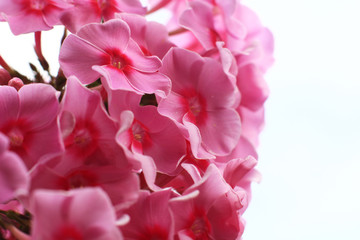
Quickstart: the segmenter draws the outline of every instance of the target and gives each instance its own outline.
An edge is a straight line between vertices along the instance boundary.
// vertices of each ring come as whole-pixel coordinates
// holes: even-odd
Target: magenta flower
[[[142,15],[146,13],[146,8],[142,6],[141,2],[138,0],[73,0],[74,7],[67,10],[61,17],[62,22],[71,32],[75,33],[84,25],[90,23],[99,23],[103,20],[107,21],[114,18],[115,13],[124,12],[140,14]]]
[[[107,195],[100,188],[85,188],[73,190],[68,192],[59,191],[41,190],[35,191],[31,199],[31,210],[33,214],[31,239],[51,240],[56,239],[63,240],[67,239],[80,240],[119,240],[123,239],[121,234],[116,225],[116,217],[113,208]]]
[[[0,192],[0,203],[3,203],[11,199],[20,195],[27,194],[28,189],[29,185],[29,179],[26,168],[24,164],[20,158],[14,153],[8,150],[9,145],[9,141],[7,137],[0,133]]]
[[[210,58],[203,58],[192,52],[178,48],[173,48],[163,59],[164,65],[160,71],[171,78],[173,85],[172,91],[168,97],[159,102],[158,110],[161,114],[169,117],[174,120],[191,143],[191,148],[193,153],[196,158],[209,158],[213,155],[227,155],[234,149],[237,144],[240,137],[241,130],[240,119],[238,114],[233,107],[238,98],[236,89],[224,72],[220,63]]]
[[[101,77],[108,84],[111,89],[122,89],[136,92],[141,94],[146,93],[156,93],[164,98],[169,92],[171,87],[171,83],[169,79],[158,71],[162,64],[159,58],[155,56],[145,56],[139,46],[130,36],[130,31],[128,25],[123,21],[119,19],[114,19],[102,24],[89,24],[81,28],[76,35],[71,35],[66,38],[60,52],[60,61],[61,67],[66,76],[74,75],[84,84],[89,84]]]
[[[60,131],[57,124],[57,115],[59,105],[56,92],[50,85],[39,84],[24,85],[18,92],[13,87],[7,86],[0,86],[0,117],[0,131],[8,137],[10,142],[10,150],[14,151],[21,157],[28,169],[32,168],[35,164],[45,158],[49,155],[62,152],[63,148],[60,136]]]
[[[32,32],[46,30],[50,30],[54,25],[59,24],[60,20],[59,19],[61,13],[67,8],[71,7],[67,0],[8,0],[0,2],[0,11],[6,14],[6,19],[10,26],[11,30],[15,35]]]

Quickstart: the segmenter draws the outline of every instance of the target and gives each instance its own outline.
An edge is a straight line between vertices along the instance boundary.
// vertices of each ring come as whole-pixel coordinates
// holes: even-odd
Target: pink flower
[[[68,192],[59,191],[39,190],[35,191],[31,199],[31,210],[33,215],[32,226],[32,231],[31,235],[33,239],[59,239],[63,240],[67,239],[82,240],[119,240],[123,239],[121,234],[116,225],[116,220],[114,210],[107,195],[100,188],[85,188],[73,190]]]
[[[125,21],[129,26],[131,33],[131,38],[135,40],[144,53],[145,55],[149,56],[153,55],[158,56],[161,60],[171,47],[175,46],[168,38],[168,32],[165,26],[159,23],[151,21],[151,22],[147,21],[146,18],[135,14],[122,13],[115,15],[119,18]]]
[[[165,240],[173,239],[173,225],[168,205],[170,197],[172,193],[170,189],[166,189],[166,190],[150,193],[146,191],[142,191],[139,198],[137,202],[128,209],[125,213],[129,215],[130,219],[129,223],[121,227],[125,239],[129,239],[146,240],[150,239]]]
[[[174,198],[170,200],[170,206],[175,225],[175,231],[178,235],[179,239],[210,239],[225,240],[238,239],[241,235],[243,231],[243,226],[236,211],[242,208],[240,196],[235,193],[229,185],[225,182],[220,173],[214,165],[210,165],[202,179],[186,190],[181,197]]]
[[[84,165],[91,165],[95,166],[104,165],[118,165],[124,167],[129,165],[127,160],[122,150],[117,144],[115,140],[115,136],[117,129],[115,123],[108,115],[102,102],[99,92],[88,89],[80,84],[78,79],[72,76],[68,78],[65,93],[61,104],[60,121],[62,136],[66,150],[60,162],[55,168],[61,172]]]
[[[139,180],[137,175],[128,167],[124,166],[122,167],[113,165],[103,166],[83,166],[76,168],[59,171],[57,171],[48,164],[47,166],[43,165],[39,166],[33,171],[31,173],[31,192],[37,189],[67,190],[71,189],[87,187],[101,187],[106,192],[114,206],[118,209],[127,208],[137,200],[139,188]]]
[[[109,109],[111,116],[119,120],[121,125],[121,128],[117,135],[117,142],[136,153],[146,155],[151,157],[155,163],[157,171],[169,174],[173,172],[181,159],[186,153],[186,142],[180,131],[173,122],[172,120],[159,114],[156,107],[151,105],[145,106],[141,106],[139,105],[141,97],[131,92],[119,91],[109,91]],[[124,120],[126,117],[126,123]]]
[[[236,89],[224,72],[220,63],[215,60],[208,58],[203,58],[192,52],[178,48],[173,48],[163,59],[164,65],[160,71],[171,78],[173,85],[172,91],[169,96],[159,102],[158,110],[161,114],[169,117],[174,120],[190,142],[192,151],[196,158],[210,158],[214,155],[226,155],[230,153],[237,144],[241,131],[240,117],[233,107],[234,103],[238,98]]]
[[[134,13],[143,15],[146,11],[139,0],[73,0],[74,7],[67,10],[61,17],[62,22],[71,32],[75,33],[84,25],[90,23],[99,23],[103,20],[107,21],[114,18],[115,13],[123,12]]]
[[[20,195],[27,194],[28,189],[29,185],[29,179],[26,168],[21,159],[14,153],[8,150],[9,145],[9,141],[7,137],[0,133],[0,192],[0,203],[3,203],[11,199]]]
[[[6,19],[10,26],[11,30],[15,35],[32,32],[46,30],[50,30],[54,25],[59,24],[59,17],[62,12],[67,8],[72,7],[67,1],[61,0],[7,0],[0,2],[0,11],[6,14]]]
[[[0,117],[0,131],[8,137],[10,141],[10,150],[14,151],[21,157],[28,169],[32,168],[37,162],[40,162],[49,155],[58,153],[63,150],[60,137],[60,132],[57,124],[58,102],[56,92],[50,85],[40,84],[31,84],[23,86],[18,92],[13,87],[7,86],[0,86]]]
[[[128,25],[123,21],[119,19],[114,19],[102,24],[89,24],[81,28],[76,35],[71,35],[66,38],[60,52],[60,61],[61,67],[66,76],[75,75],[83,84],[89,84],[102,77],[102,81],[106,81],[111,89],[122,89],[136,92],[141,94],[146,93],[155,93],[164,97],[170,92],[171,83],[169,79],[158,71],[162,64],[159,58],[155,56],[145,56],[139,46],[130,36],[130,31]]]

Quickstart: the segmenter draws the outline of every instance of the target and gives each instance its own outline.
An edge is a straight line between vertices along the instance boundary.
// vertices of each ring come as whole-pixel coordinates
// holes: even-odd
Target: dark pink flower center
[[[98,141],[97,141],[99,133],[99,132],[95,126],[90,122],[79,120],[77,120],[76,124],[71,134],[64,139],[65,147],[68,149],[72,149],[76,155],[79,155],[85,157],[90,155],[97,149],[98,145]]]
[[[190,217],[188,232],[188,235],[194,239],[199,240],[206,240],[211,239],[209,235],[211,230],[211,225],[207,217],[205,212],[203,210],[195,209],[193,214]]]
[[[151,146],[151,138],[149,134],[149,130],[145,125],[140,122],[136,120],[135,119],[130,129],[129,130],[131,135],[133,139],[132,140],[133,147],[134,147],[141,152]]]
[[[98,179],[95,173],[92,172],[87,170],[77,170],[69,174],[65,177],[67,180],[68,184],[68,188],[78,188],[90,186],[97,186],[98,184]]]
[[[30,0],[30,8],[36,10],[40,10],[40,11],[44,9],[47,4],[45,0]]]
[[[116,69],[123,70],[123,71],[127,70],[130,65],[131,65],[131,61],[126,55],[122,54],[119,50],[115,49],[105,51],[110,55],[111,63],[110,61],[111,66],[115,67]]]
[[[84,239],[80,231],[78,230],[73,226],[69,225],[66,225],[62,227],[54,234],[54,240],[82,240]]]
[[[180,93],[185,99],[187,103],[187,107],[190,114],[190,117],[193,123],[200,124],[204,123],[205,121],[207,116],[206,107],[206,102],[204,98],[198,93],[194,90],[193,89],[189,89]]]
[[[24,135],[23,134],[19,129],[15,127],[7,133],[7,135],[9,138],[10,142],[10,146],[13,148],[21,147],[23,143],[24,139]]]
[[[139,236],[138,240],[167,240],[168,238],[168,231],[165,229],[157,225],[154,226],[146,228],[145,232],[143,232],[141,236]]]

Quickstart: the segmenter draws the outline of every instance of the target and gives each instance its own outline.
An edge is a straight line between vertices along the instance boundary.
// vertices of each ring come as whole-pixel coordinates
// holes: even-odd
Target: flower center
[[[207,220],[202,217],[203,218],[199,218],[195,219],[195,220],[191,226],[191,228],[190,228],[194,235],[195,235],[196,239],[208,239],[207,236],[208,236],[209,228],[209,224]]]
[[[138,122],[134,122],[131,129],[132,131],[133,136],[135,140],[139,142],[143,142],[143,141],[145,138],[147,133],[146,130],[142,124]]]
[[[91,135],[88,129],[84,128],[82,129],[80,129],[75,133],[74,140],[73,140],[76,145],[83,147],[89,144],[92,140],[92,139]]]
[[[31,8],[35,10],[42,10],[44,9],[46,4],[44,0],[32,0],[31,3]]]
[[[10,146],[13,147],[21,147],[23,143],[24,139],[24,136],[20,130],[16,128],[14,128],[7,134],[9,138],[10,142]]]
[[[66,178],[67,179],[69,188],[79,188],[89,186],[97,186],[97,176],[93,172],[86,170],[77,170],[68,175]]]
[[[61,227],[58,232],[56,232],[53,239],[56,240],[82,240],[84,239],[81,233],[75,227],[68,225]]]

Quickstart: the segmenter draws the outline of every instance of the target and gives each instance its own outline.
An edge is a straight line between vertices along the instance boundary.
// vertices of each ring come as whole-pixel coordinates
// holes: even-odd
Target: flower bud
[[[15,77],[11,79],[8,83],[8,85],[13,87],[18,91],[23,85],[24,87],[24,84],[22,80],[19,78]]]

